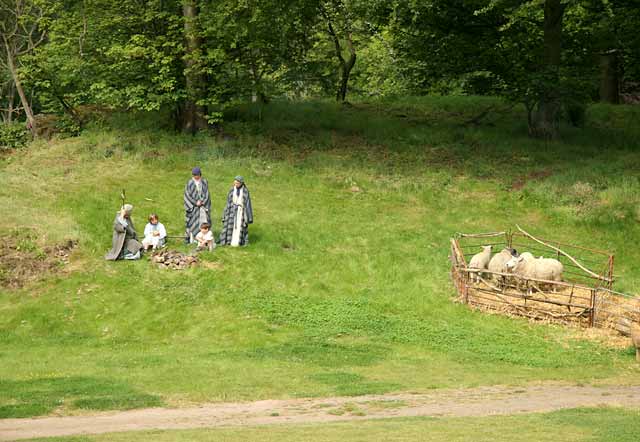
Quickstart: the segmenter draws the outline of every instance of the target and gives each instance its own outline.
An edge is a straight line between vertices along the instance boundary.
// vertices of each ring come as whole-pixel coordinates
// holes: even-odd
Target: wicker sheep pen
[[[640,298],[613,291],[614,275],[614,255],[608,252],[536,238],[518,227],[517,231],[471,234],[458,233],[451,240],[451,275],[460,301],[474,308],[558,323],[613,329],[629,336],[631,324],[640,324]],[[515,248],[520,252],[529,251],[535,255],[558,259],[564,265],[563,282],[521,277],[515,274],[472,269],[468,267],[469,259],[485,245],[492,245],[495,253],[504,248]]]

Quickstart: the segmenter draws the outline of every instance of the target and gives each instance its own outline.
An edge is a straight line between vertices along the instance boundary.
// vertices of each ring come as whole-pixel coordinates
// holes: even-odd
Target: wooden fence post
[[[592,289],[591,291],[591,295],[590,308],[591,308],[590,315],[590,327],[594,327],[595,326],[596,314],[596,293],[597,293],[596,289]]]

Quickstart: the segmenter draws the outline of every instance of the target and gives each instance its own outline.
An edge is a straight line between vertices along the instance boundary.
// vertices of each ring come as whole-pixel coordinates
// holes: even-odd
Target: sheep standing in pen
[[[482,270],[487,268],[491,258],[492,245],[488,245],[486,246],[482,246],[482,252],[474,255],[471,259],[469,263],[469,268]],[[481,273],[479,272],[477,273],[472,273],[471,278],[472,282],[480,282]]]
[[[488,265],[488,271],[493,272],[506,273],[507,271],[506,264],[511,258],[519,256],[516,250],[512,248],[504,248],[498,253],[493,256],[490,261]],[[494,281],[504,281],[505,277],[498,275],[492,275]]]
[[[538,279],[558,282],[562,281],[563,265],[558,260],[550,258],[536,258],[531,254],[526,252],[521,255],[513,258],[506,263],[506,268],[518,276],[529,279]],[[555,291],[555,284],[552,289]]]

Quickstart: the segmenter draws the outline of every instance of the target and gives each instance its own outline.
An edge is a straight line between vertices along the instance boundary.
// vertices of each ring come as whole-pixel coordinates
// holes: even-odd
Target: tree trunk
[[[5,123],[11,124],[13,120],[14,107],[15,95],[15,87],[12,81],[8,81],[7,105],[3,119]]]
[[[255,103],[259,102],[263,104],[267,104],[269,102],[269,98],[265,92],[263,86],[262,80],[264,72],[260,72],[256,65],[256,64],[253,58],[251,59],[249,71],[251,76],[252,85],[251,102]]]
[[[198,35],[197,24],[198,9],[197,9],[196,0],[185,0],[183,7],[184,28],[185,40],[185,68],[186,92],[187,96],[184,104],[182,118],[182,130],[189,133],[194,133],[207,127],[205,107],[196,103],[203,98],[203,90],[205,82],[202,74],[198,72],[198,65],[197,58],[199,55],[201,43]]]
[[[15,88],[20,98],[23,109],[24,109],[27,120],[27,126],[35,138],[37,132],[36,123],[31,106],[26,96],[19,77],[13,56],[14,55],[5,41],[5,45],[7,52],[7,64],[15,86]]]
[[[530,136],[541,138],[557,138],[559,127],[560,101],[560,91],[558,86],[561,55],[562,21],[565,7],[560,0],[545,0],[544,23],[544,50],[543,81],[537,107],[533,113],[529,130]]]
[[[355,64],[356,60],[356,54],[355,50],[353,46],[352,37],[350,33],[347,38],[347,44],[349,51],[350,55],[348,60],[344,60],[341,56],[341,76],[336,98],[338,102],[345,102],[346,98],[348,82],[349,81],[350,73]]]
[[[618,51],[612,50],[600,54],[600,66],[601,78],[599,91],[600,99],[601,101],[613,104],[620,104],[619,83],[619,62]]]
[[[322,12],[327,24],[327,30],[334,42],[335,52],[340,64],[340,77],[337,89],[336,96],[336,101],[343,103],[346,98],[348,82],[350,74],[356,60],[356,53],[353,44],[352,36],[351,32],[348,32],[346,41],[349,52],[349,59],[346,61],[342,54],[342,47],[338,36],[334,29],[330,16],[326,12]]]

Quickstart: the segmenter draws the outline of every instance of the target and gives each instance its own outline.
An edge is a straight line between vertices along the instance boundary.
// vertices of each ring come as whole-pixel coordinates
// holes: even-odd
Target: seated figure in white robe
[[[142,240],[142,244],[145,250],[152,248],[154,249],[158,249],[164,246],[167,234],[165,228],[163,224],[159,222],[158,215],[154,213],[149,216],[149,223],[145,226],[144,235],[144,239]]]

